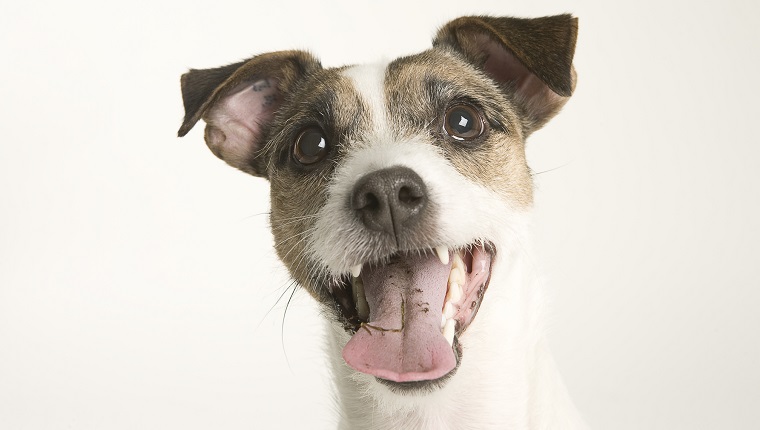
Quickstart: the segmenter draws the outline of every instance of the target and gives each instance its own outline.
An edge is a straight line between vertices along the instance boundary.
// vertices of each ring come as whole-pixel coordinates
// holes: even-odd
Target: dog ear
[[[577,19],[569,15],[560,15],[531,19],[524,19],[508,17],[462,17],[450,22],[440,29],[433,43],[435,47],[450,48],[464,55],[466,59],[500,84],[514,93],[518,104],[528,119],[525,123],[528,133],[541,127],[559,111],[569,98],[575,87],[576,75],[572,64],[577,34]]]
[[[186,135],[201,118],[206,122],[205,141],[214,154],[232,166],[256,176],[266,176],[265,161],[261,155],[267,130],[278,109],[300,81],[310,72],[321,68],[319,61],[304,51],[284,51],[263,54],[241,62],[217,68],[199,70],[193,69],[181,76],[181,87],[185,111],[184,120],[178,132],[179,137]]]

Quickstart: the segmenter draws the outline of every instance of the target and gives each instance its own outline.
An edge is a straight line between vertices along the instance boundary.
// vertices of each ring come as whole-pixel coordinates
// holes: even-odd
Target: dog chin
[[[352,269],[352,273],[335,279],[328,287],[333,314],[349,338],[343,347],[342,356],[349,367],[372,378],[392,393],[400,395],[423,395],[440,389],[455,375],[463,359],[462,336],[475,319],[489,284],[497,248],[490,242],[478,242],[466,246],[450,248],[442,247],[395,253]]]

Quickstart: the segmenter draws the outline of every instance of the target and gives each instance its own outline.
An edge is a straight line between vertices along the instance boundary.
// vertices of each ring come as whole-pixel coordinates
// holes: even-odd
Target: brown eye
[[[445,113],[444,122],[444,132],[455,140],[464,141],[468,141],[476,138],[482,135],[485,129],[485,126],[483,118],[479,111],[470,105],[460,104],[449,108]]]
[[[294,156],[296,160],[302,164],[307,165],[313,164],[323,159],[327,154],[327,142],[323,132],[319,128],[313,127],[303,130],[296,140],[294,148]]]

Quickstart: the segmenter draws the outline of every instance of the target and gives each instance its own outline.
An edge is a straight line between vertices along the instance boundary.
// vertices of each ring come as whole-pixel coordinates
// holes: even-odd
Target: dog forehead
[[[510,111],[511,106],[494,82],[470,64],[449,52],[437,49],[432,49],[419,54],[403,57],[394,60],[347,67],[341,71],[341,75],[347,79],[358,98],[367,121],[362,131],[367,132],[372,131],[372,138],[381,137],[402,138],[417,134],[426,129],[446,105],[457,99],[477,100],[490,105],[497,111]]]

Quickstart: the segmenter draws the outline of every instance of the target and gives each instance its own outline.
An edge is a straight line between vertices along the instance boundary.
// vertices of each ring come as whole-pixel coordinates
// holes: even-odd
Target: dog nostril
[[[378,197],[373,193],[369,192],[364,195],[362,207],[357,209],[363,209],[376,210],[380,207],[380,203]]]
[[[414,204],[418,202],[421,198],[418,194],[420,193],[415,193],[409,186],[403,186],[399,189],[398,198],[399,201],[405,204]]]

